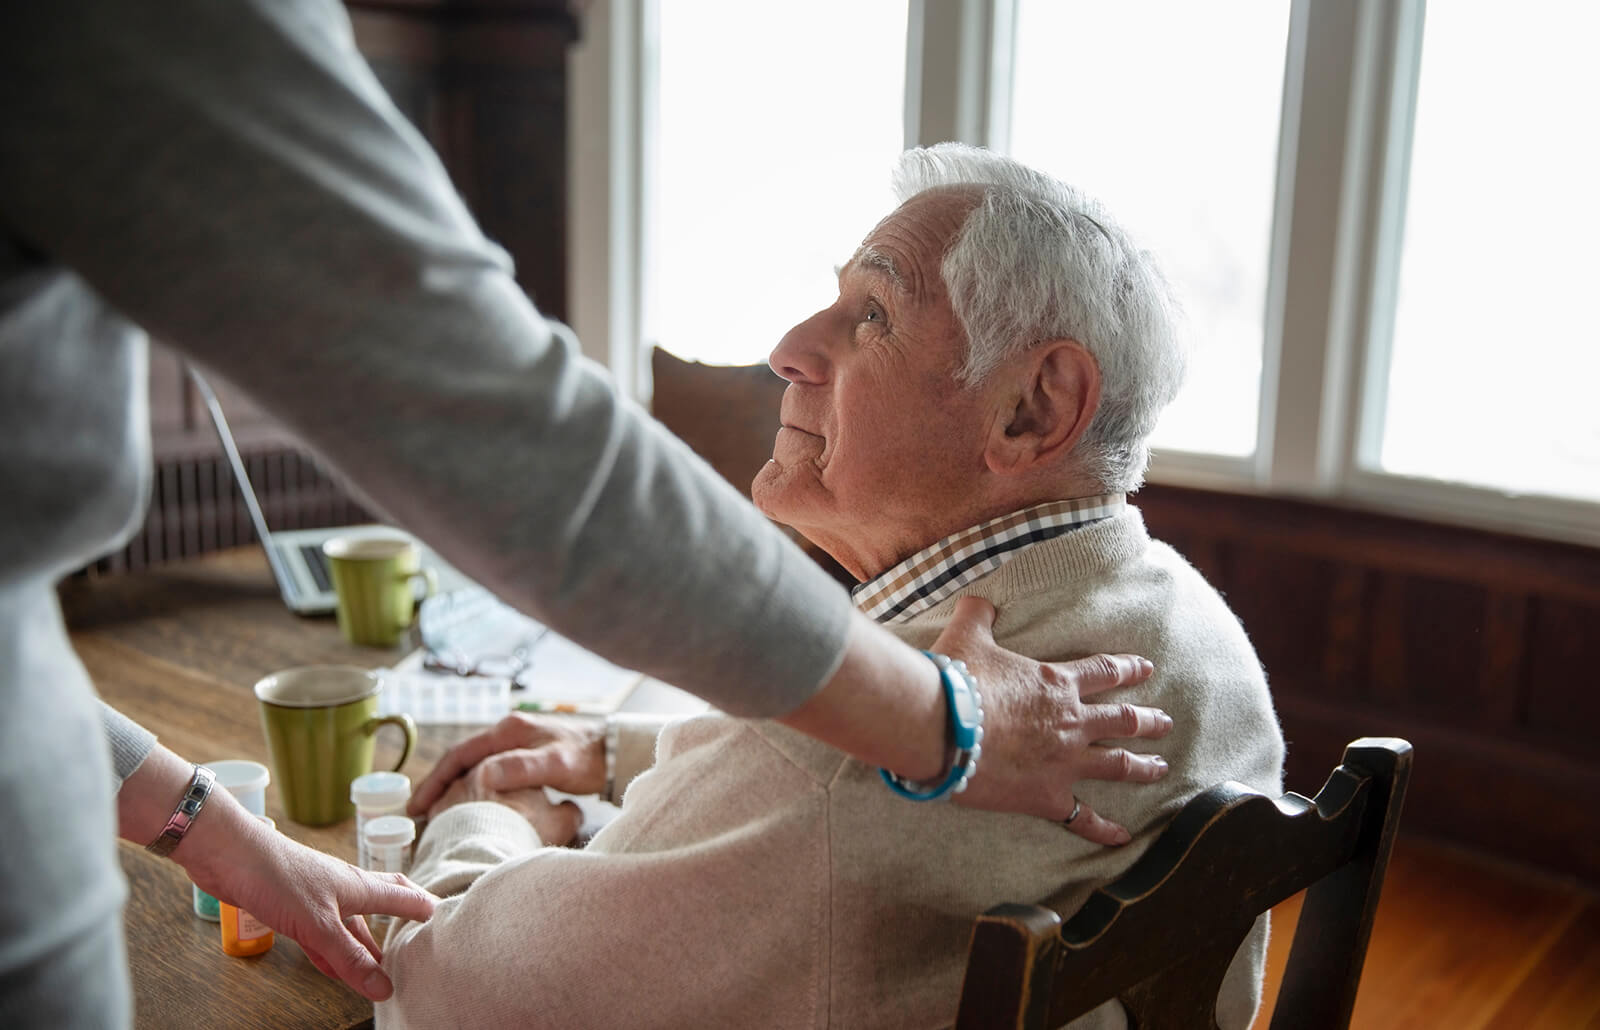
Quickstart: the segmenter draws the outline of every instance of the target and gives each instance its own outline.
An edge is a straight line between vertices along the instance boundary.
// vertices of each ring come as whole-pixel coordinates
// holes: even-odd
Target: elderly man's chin
[[[813,543],[828,549],[818,535],[829,536],[826,531],[834,522],[835,506],[833,497],[822,481],[821,469],[813,459],[787,460],[777,456],[767,461],[751,483],[751,497],[756,507],[766,516],[799,532]]]
[[[783,426],[775,437],[772,456],[758,473],[752,483],[751,496],[758,508],[769,517],[797,528],[803,528],[792,519],[804,510],[806,498],[821,491],[819,460],[825,447],[821,437]]]
[[[768,460],[753,480],[751,487],[751,497],[757,508],[770,518],[785,524],[793,525],[792,520],[803,508],[797,503],[807,491],[807,480],[815,480],[815,469],[809,462],[785,464],[774,458]]]

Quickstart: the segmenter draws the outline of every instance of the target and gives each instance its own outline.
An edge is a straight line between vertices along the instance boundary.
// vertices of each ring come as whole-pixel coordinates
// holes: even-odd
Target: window
[[[1423,37],[1387,376],[1372,393],[1374,404],[1382,397],[1382,422],[1367,462],[1385,472],[1540,494],[1600,500],[1600,332],[1594,328],[1591,299],[1600,279],[1600,152],[1595,121],[1600,117],[1600,66],[1592,57],[1600,32],[1600,7],[1546,0],[1515,5],[1455,0],[1428,6]]]
[[[890,206],[887,172],[902,144],[958,139],[1007,151],[1097,194],[1162,261],[1185,297],[1197,345],[1187,387],[1157,432],[1152,479],[1352,501],[1391,510],[1600,544],[1600,338],[1583,307],[1600,274],[1600,148],[1594,144],[1600,69],[1589,53],[1600,36],[1600,7],[1554,0],[1322,4],[1307,0],[1127,0],[824,0],[786,8],[728,0],[609,0],[593,7],[639,27],[628,46],[612,31],[612,71],[592,79],[636,98],[634,113],[612,116],[632,145],[614,146],[622,164],[574,181],[610,183],[612,212],[635,205],[607,254],[605,296],[619,312],[596,339],[579,326],[590,352],[609,356],[625,385],[640,342],[711,362],[760,362],[792,324],[830,299],[835,266]]]
[[[848,259],[872,225],[893,206],[888,172],[903,143],[907,0],[814,0],[802,5],[751,4],[746,0],[672,0],[660,4],[655,252],[648,336],[681,357],[713,363],[749,363],[763,360],[789,328],[833,300],[838,288],[834,269]]]
[[[1116,4],[1078,0],[1019,0],[1016,17],[1010,151],[1018,159],[1080,187],[1102,200],[1142,245],[1156,252],[1183,297],[1194,348],[1187,386],[1156,432],[1155,446],[1236,456],[1250,455],[1256,447],[1265,308],[1289,7],[1287,0],[1271,3],[1197,4],[1183,0]]]

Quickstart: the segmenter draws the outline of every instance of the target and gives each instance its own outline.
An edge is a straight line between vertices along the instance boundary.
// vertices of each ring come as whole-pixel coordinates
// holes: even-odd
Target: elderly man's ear
[[[1097,361],[1081,344],[1070,339],[1043,342],[1020,356],[1002,373],[1008,382],[997,402],[1006,406],[993,423],[984,456],[989,470],[1000,475],[1015,475],[1044,470],[1059,470],[1064,457],[1074,448],[1092,420],[1100,400],[1101,380]]]

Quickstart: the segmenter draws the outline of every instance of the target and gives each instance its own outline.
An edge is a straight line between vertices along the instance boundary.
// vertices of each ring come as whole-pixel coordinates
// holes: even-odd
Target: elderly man
[[[1215,592],[1172,549],[1151,540],[1124,494],[1140,483],[1154,421],[1176,391],[1183,367],[1168,288],[1151,262],[1102,211],[1074,190],[997,155],[947,144],[904,154],[896,173],[903,204],[875,228],[840,274],[838,301],[794,328],[772,353],[771,366],[789,381],[772,458],[753,484],[757,505],[828,550],[861,581],[856,604],[918,647],[931,647],[967,595],[993,603],[999,642],[1033,658],[1059,660],[1115,650],[1149,655],[1156,674],[1121,697],[1163,707],[1174,716],[1164,762],[1143,752],[1136,707],[1102,757],[1131,776],[1081,784],[1073,824],[1112,818],[1133,832],[1129,845],[1106,849],[1049,822],[952,806],[918,806],[888,791],[874,769],[776,724],[708,715],[671,725],[660,736],[654,769],[631,782],[622,814],[583,851],[542,846],[570,838],[576,819],[534,791],[496,792],[508,785],[544,782],[574,790],[621,789],[647,761],[653,737],[614,721],[604,739],[566,723],[511,723],[475,746],[474,757],[501,746],[539,746],[492,757],[458,780],[459,755],[414,800],[433,811],[411,875],[446,899],[428,925],[406,924],[390,937],[386,961],[398,993],[379,1008],[379,1025],[938,1026],[953,1018],[972,918],[998,901],[1042,898],[1067,885],[1083,893],[1127,869],[1187,798],[1226,778],[1278,793],[1283,745],[1261,668],[1238,622]],[[1217,1009],[1222,1027],[1248,1027],[1258,1003],[1266,932],[1264,920],[1235,958]],[[1121,1026],[1122,1011],[1109,1003],[1081,1025]]]

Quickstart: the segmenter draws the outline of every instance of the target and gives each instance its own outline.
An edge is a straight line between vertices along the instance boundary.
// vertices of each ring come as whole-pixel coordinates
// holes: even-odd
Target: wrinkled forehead
[[[944,289],[939,270],[944,256],[972,209],[981,198],[981,188],[973,186],[937,187],[913,196],[876,225],[840,273],[868,274],[885,279],[898,290],[917,300],[932,300],[944,296]]]

